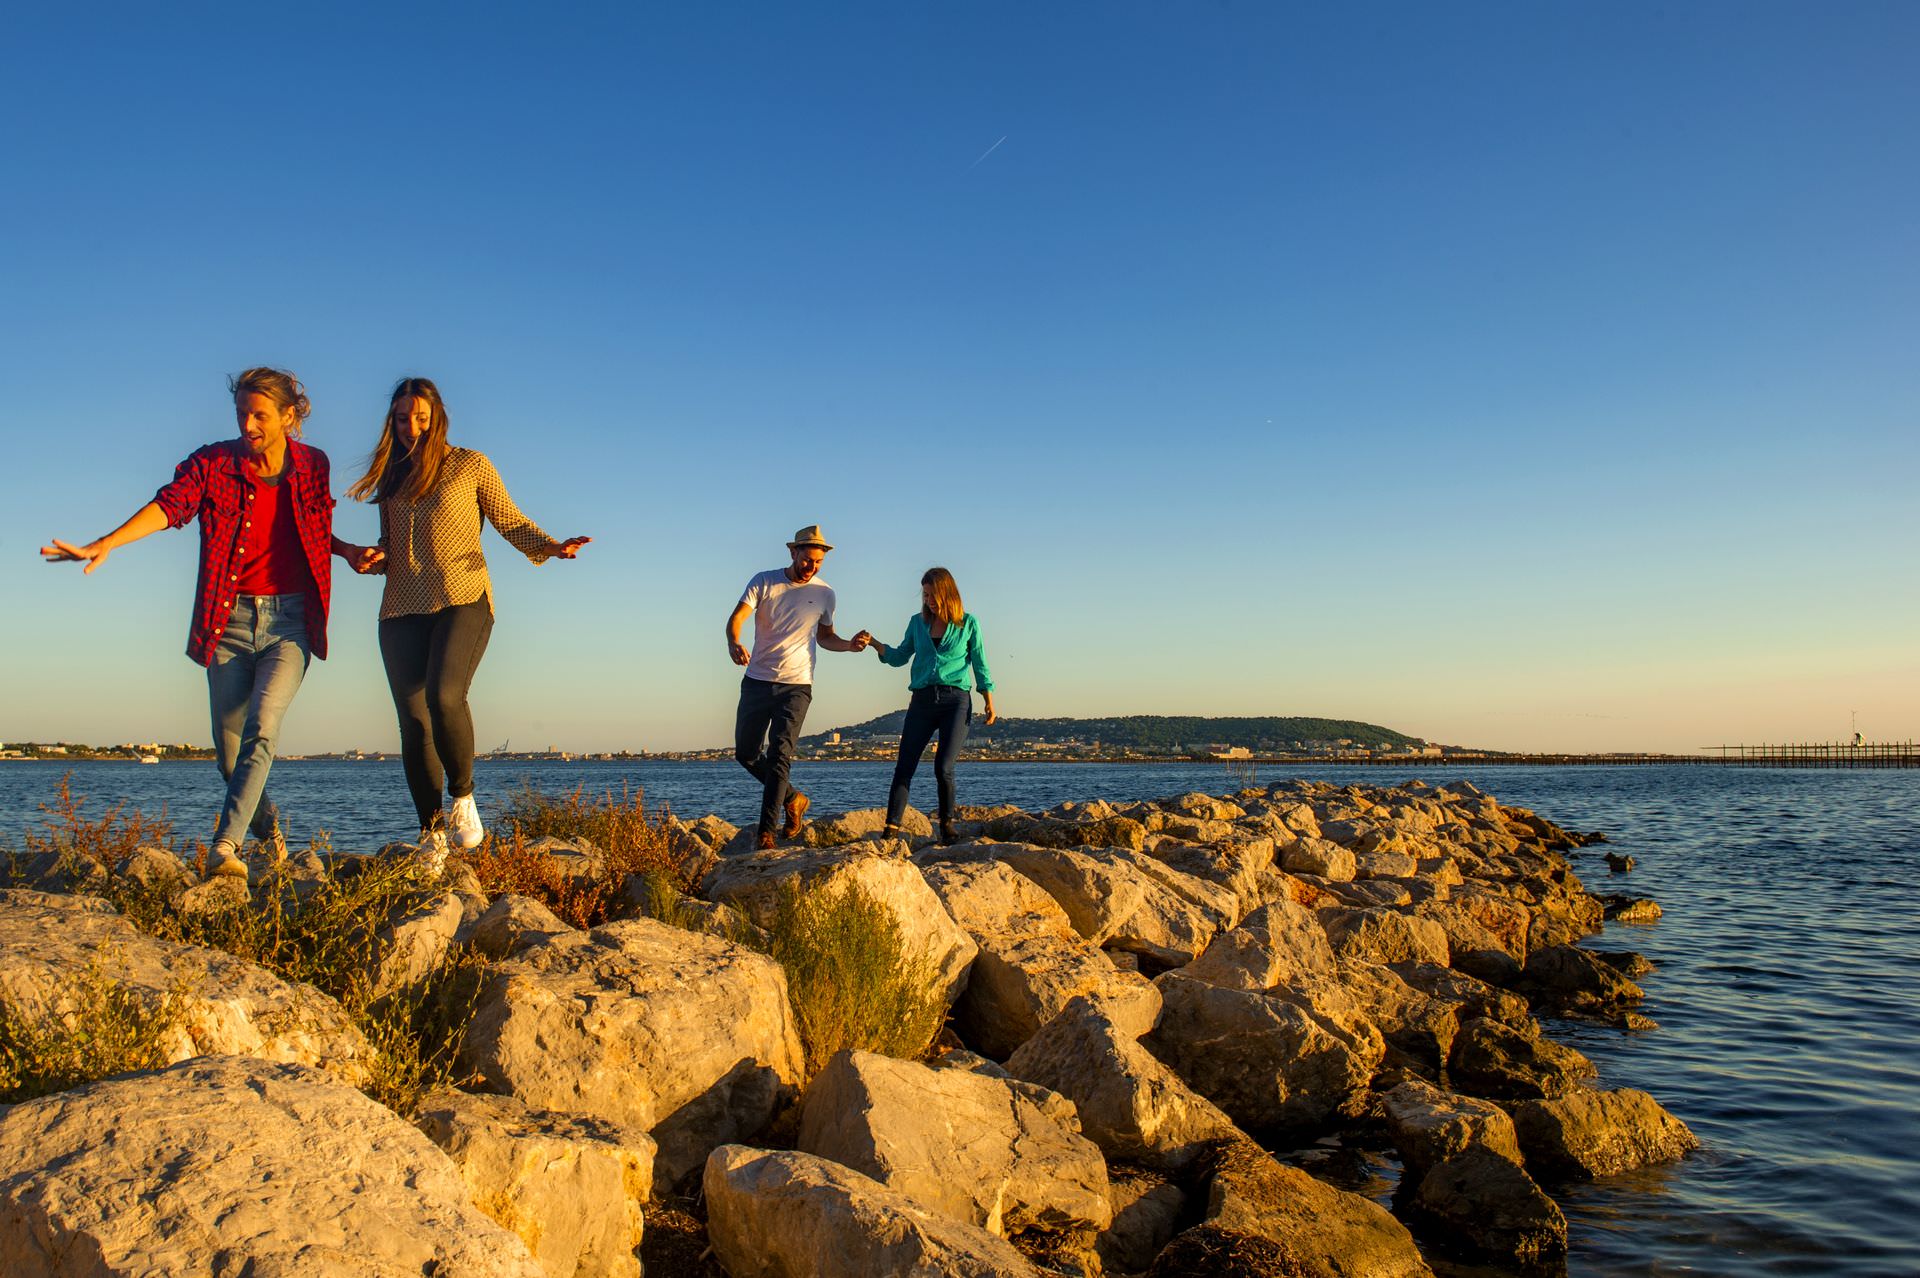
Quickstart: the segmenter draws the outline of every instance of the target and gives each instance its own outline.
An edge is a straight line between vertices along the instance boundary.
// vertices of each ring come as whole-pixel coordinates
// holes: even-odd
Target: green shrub
[[[27,1012],[0,998],[0,1104],[17,1103],[129,1071],[160,1068],[169,1063],[182,1015],[177,993],[169,992],[155,1006],[148,997],[114,979],[98,956],[65,993],[61,1006],[43,1013]]]
[[[894,916],[855,884],[804,889],[791,879],[783,886],[767,931],[766,951],[783,967],[803,1048],[807,1078],[814,1076],[837,1051],[851,1049],[913,1060],[924,1056],[944,1021],[945,1009],[934,962],[923,953],[910,952]]]

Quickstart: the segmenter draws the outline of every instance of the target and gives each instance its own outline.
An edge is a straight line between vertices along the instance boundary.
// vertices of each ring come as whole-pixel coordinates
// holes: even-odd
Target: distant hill
[[[1193,749],[1208,745],[1238,746],[1267,751],[1301,749],[1344,741],[1370,746],[1403,746],[1426,744],[1422,740],[1388,728],[1359,721],[1290,716],[1224,717],[1134,715],[1102,718],[1003,718],[990,728],[976,715],[969,740],[1006,747],[1027,743],[1098,742],[1102,747],[1156,750]],[[816,747],[826,744],[832,731],[839,732],[842,742],[898,738],[904,723],[904,708],[859,724],[802,737],[802,744]]]

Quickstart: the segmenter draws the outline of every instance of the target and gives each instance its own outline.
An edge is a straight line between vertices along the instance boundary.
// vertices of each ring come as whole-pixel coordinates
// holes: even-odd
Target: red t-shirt
[[[239,568],[235,591],[239,596],[260,595],[313,594],[314,584],[293,511],[293,496],[290,476],[283,473],[279,483],[267,484],[245,466],[246,484],[238,548]]]

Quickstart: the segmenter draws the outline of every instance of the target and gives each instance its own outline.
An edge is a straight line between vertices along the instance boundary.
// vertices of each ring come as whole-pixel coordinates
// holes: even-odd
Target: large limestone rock
[[[913,1198],[834,1162],[799,1152],[767,1152],[730,1144],[715,1150],[706,1163],[703,1183],[709,1236],[715,1255],[732,1278],[1040,1278],[1040,1272],[1001,1237],[921,1205]]]
[[[1242,837],[1230,830],[1229,837],[1208,844],[1168,835],[1150,837],[1145,848],[1147,854],[1185,875],[1214,883],[1233,892],[1238,902],[1238,914],[1243,915],[1262,904],[1261,874],[1272,866],[1275,856],[1273,839],[1263,837]]]
[[[1231,1142],[1215,1153],[1207,1188],[1206,1222],[1220,1229],[1266,1238],[1288,1252],[1299,1274],[1321,1278],[1433,1278],[1407,1229],[1383,1208],[1364,1197],[1333,1188],[1298,1169],[1280,1163],[1250,1141]]]
[[[167,1041],[168,1058],[175,1061],[198,1055],[227,1054],[324,1067],[349,1084],[362,1081],[370,1048],[339,1004],[311,986],[286,982],[266,969],[219,950],[183,945],[146,935],[99,900],[15,891],[0,894],[0,1002],[22,1016],[38,1018],[72,1011],[75,986],[93,974],[136,996],[147,1008],[158,1009],[171,1000],[178,1014]]]
[[[1384,1111],[1407,1176],[1416,1180],[1430,1169],[1473,1148],[1483,1148],[1517,1163],[1522,1160],[1512,1119],[1499,1106],[1483,1100],[1451,1095],[1419,1079],[1405,1080],[1382,1098]]]
[[[1062,1095],[1074,1103],[1082,1130],[1109,1158],[1169,1169],[1184,1167],[1205,1152],[1211,1143],[1237,1134],[1230,1120],[1218,1107],[1195,1092],[1090,1000],[1078,997],[1009,1058],[1006,1064],[1007,1073]]]
[[[366,966],[370,990],[377,996],[416,986],[432,974],[445,960],[469,919],[468,906],[459,894],[447,890],[400,917],[393,919],[377,936]]]
[[[785,848],[721,858],[701,881],[701,893],[710,900],[734,907],[759,927],[771,924],[784,892],[858,888],[895,918],[903,944],[917,950],[933,964],[947,1003],[951,1004],[963,987],[978,947],[970,936],[958,926],[911,862],[858,845],[850,848],[815,849]]]
[[[1240,900],[1231,890],[1179,872],[1145,854],[1125,848],[1107,848],[1092,852],[1014,844],[995,844],[993,854],[1051,894],[1063,908],[1077,931],[1096,944],[1137,955],[1160,968],[1183,965],[1201,954],[1218,931],[1233,924],[1240,915]]]
[[[533,1111],[511,1098],[442,1090],[424,1098],[415,1124],[458,1166],[475,1207],[523,1240],[544,1271],[554,1278],[642,1278],[636,1253],[643,1236],[643,1205],[651,1194],[655,1143],[645,1133],[600,1119]]]
[[[886,812],[884,808],[871,808],[852,811],[808,823],[803,833],[804,842],[817,847],[839,846],[884,835],[886,828]],[[930,838],[933,832],[930,820],[915,808],[908,807],[903,814],[900,829],[909,838]]]
[[[1325,1122],[1349,1096],[1365,1085],[1386,1052],[1380,1032],[1344,992],[1331,985],[1301,995],[1283,988],[1260,992],[1219,987],[1175,970],[1157,978],[1164,1002],[1160,1022],[1145,1041],[1154,1054],[1173,1067],[1178,1075],[1248,1130],[1310,1128]]]
[[[1098,1238],[1097,1251],[1107,1273],[1142,1273],[1149,1269],[1175,1233],[1188,1201],[1185,1192],[1177,1185],[1160,1176],[1131,1169],[1116,1169],[1110,1173],[1110,1200],[1113,1210],[1113,1224]]]
[[[1291,873],[1309,875],[1336,881],[1349,881],[1355,878],[1357,867],[1356,855],[1349,849],[1321,838],[1307,836],[1298,838],[1282,847],[1278,860],[1281,868]]]
[[[1445,930],[1435,921],[1390,909],[1370,908],[1326,911],[1321,918],[1334,951],[1344,957],[1359,958],[1383,964],[1406,962],[1426,962],[1445,966],[1449,959],[1449,946]]]
[[[921,873],[952,916],[979,947],[966,986],[954,1010],[955,1025],[965,1041],[997,1059],[1004,1059],[1078,996],[1093,999],[1137,1036],[1150,1029],[1160,1010],[1160,992],[1138,973],[1119,971],[1105,952],[1077,934],[1059,904],[1029,879],[997,861],[928,864]]]
[[[860,1172],[932,1209],[1003,1236],[1032,1231],[1070,1234],[1103,1230],[1112,1222],[1105,1165],[1098,1148],[1082,1136],[1072,1103],[1041,1087],[961,1069],[939,1069],[862,1052],[837,1054],[809,1087],[804,1101],[798,1148]]]
[[[1528,1161],[1547,1175],[1571,1179],[1604,1177],[1650,1164],[1677,1160],[1699,1145],[1690,1130],[1647,1093],[1629,1088],[1608,1091],[1580,1089],[1554,1099],[1527,1101],[1513,1107],[1513,1120]]]
[[[1603,1017],[1617,1016],[1643,999],[1643,991],[1612,964],[1593,952],[1569,945],[1557,945],[1536,952],[1529,957],[1516,988],[1533,999],[1543,1014],[1580,1015]]]
[[[563,935],[576,931],[537,899],[509,893],[496,897],[475,922],[468,938],[468,944],[478,952],[492,958],[505,958],[528,946],[550,937]]]
[[[155,1278],[173,1275],[365,1275],[369,1278],[545,1278],[522,1242],[472,1207],[458,1170],[425,1137],[383,1107],[313,1068],[232,1057],[203,1057],[156,1072],[123,1076],[0,1110],[0,1272],[11,1278]]]
[[[1471,1095],[1503,1100],[1551,1098],[1570,1092],[1580,1080],[1593,1077],[1597,1071],[1591,1062],[1579,1052],[1541,1036],[1536,1022],[1515,1026],[1484,1019],[1475,1019],[1464,1022],[1450,1052],[1449,1076],[1454,1086]]]
[[[1395,1203],[1411,1218],[1430,1227],[1456,1249],[1472,1252],[1491,1261],[1519,1261],[1529,1266],[1548,1265],[1564,1257],[1568,1249],[1568,1226],[1562,1210],[1518,1163],[1486,1148],[1475,1147],[1449,1158],[1411,1182],[1404,1182]]]
[[[688,932],[645,918],[552,937],[499,964],[482,989],[462,1060],[477,1073],[485,1090],[517,1097],[531,1108],[591,1115],[650,1131],[659,1145],[659,1171],[670,1184],[698,1166],[715,1146],[759,1131],[801,1080],[802,1057],[783,972],[772,959],[710,936]]]
[[[1090,811],[1080,820],[1016,812],[990,819],[985,826],[985,834],[993,840],[1058,848],[1125,848],[1138,851],[1144,844],[1146,829],[1138,820]]]

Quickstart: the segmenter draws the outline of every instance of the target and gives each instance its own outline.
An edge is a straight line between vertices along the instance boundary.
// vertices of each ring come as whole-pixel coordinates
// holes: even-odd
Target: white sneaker
[[[439,829],[425,829],[420,834],[417,857],[420,865],[431,875],[443,874],[449,853],[449,847],[446,833]]]
[[[462,849],[470,849],[482,843],[485,832],[473,795],[453,799],[448,812],[447,822],[449,835],[453,844]]]

